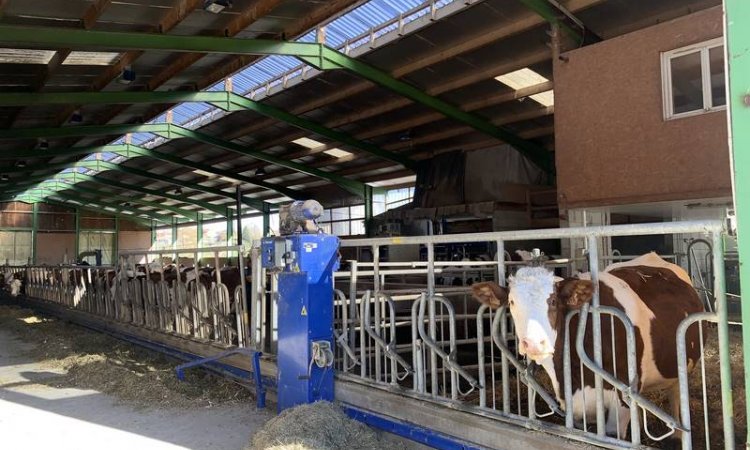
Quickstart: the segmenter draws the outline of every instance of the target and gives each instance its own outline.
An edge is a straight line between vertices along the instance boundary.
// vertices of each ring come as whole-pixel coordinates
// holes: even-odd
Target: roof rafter
[[[58,173],[54,178],[74,182],[85,181],[97,183],[125,190],[129,190],[156,197],[160,197],[200,207],[206,210],[222,216],[227,216],[227,207],[213,204],[206,202],[168,193],[164,191],[157,191],[136,185],[129,185],[110,179],[95,175],[89,175],[76,172],[69,173]],[[101,161],[83,161],[76,164],[76,167],[99,170],[104,167]],[[14,184],[12,189],[17,190],[25,186],[39,182],[39,178],[43,176],[30,177],[19,183]],[[118,167],[114,163],[110,166]],[[65,163],[60,163],[58,166]]]
[[[159,210],[165,210],[186,218],[189,220],[196,221],[198,212],[186,210],[182,208],[153,202],[145,200],[139,197],[130,197],[83,187],[77,184],[65,183],[66,177],[60,177],[54,179],[42,181],[37,186],[55,191],[66,190],[71,190],[86,195],[92,196],[100,203],[112,203],[107,200],[113,200],[130,203],[136,203]],[[8,193],[19,192],[14,189],[8,189]]]
[[[113,209],[124,216],[133,219],[138,219],[138,216],[146,216],[152,219],[171,224],[174,217],[161,215],[150,211],[145,211],[137,209],[133,210],[99,202],[67,193],[57,191],[46,188],[36,188],[27,193],[14,197],[3,197],[2,199],[6,201],[20,201],[35,200],[34,202],[39,203],[43,202],[58,203],[67,207],[87,209],[101,213],[104,207]],[[49,199],[50,196],[60,198],[64,202],[57,202]],[[73,201],[80,204],[73,204],[65,203],[65,201]],[[112,213],[105,209],[103,210],[107,213]]]
[[[236,171],[224,170],[173,155],[130,144],[88,147],[76,147],[61,149],[44,150],[43,155],[50,157],[80,155],[96,153],[116,153],[128,157],[145,157],[178,165],[233,180],[239,183],[246,183],[256,185],[293,199],[302,199],[305,195],[299,191],[241,175]],[[41,153],[37,150],[19,150],[13,151],[5,150],[0,153],[0,159],[33,157]],[[247,197],[244,201],[247,205],[257,209],[260,201]],[[201,190],[210,189],[199,185],[189,185],[185,187]],[[131,168],[118,164],[118,170],[126,171]],[[157,179],[167,181],[163,175],[157,175]]]
[[[285,167],[299,172],[321,178],[339,185],[357,195],[365,196],[366,185],[304,164],[286,160],[273,155],[266,154],[233,142],[226,141],[197,131],[166,123],[157,124],[129,124],[65,127],[39,128],[21,128],[0,130],[0,139],[19,139],[56,138],[74,136],[121,135],[133,132],[153,133],[170,139],[183,137],[188,138],[264,161],[281,167]]]
[[[77,102],[81,104],[152,103],[204,102],[212,104],[225,110],[249,110],[279,120],[296,127],[321,135],[364,151],[375,156],[395,162],[407,168],[413,168],[413,164],[409,159],[395,153],[386,151],[371,143],[357,139],[346,133],[328,128],[320,124],[305,118],[294,115],[273,106],[254,101],[231,92],[174,92],[71,92],[59,93],[0,93],[0,106],[34,105],[39,104],[66,104]]]
[[[534,143],[519,137],[511,131],[494,125],[479,116],[464,111],[405,82],[395,79],[387,73],[368,64],[320,44],[293,42],[282,42],[258,39],[240,39],[194,36],[178,36],[132,33],[68,30],[59,30],[41,27],[0,26],[0,42],[24,45],[42,45],[54,43],[87,48],[146,49],[179,52],[196,52],[239,54],[273,54],[294,56],[322,70],[345,69],[423,105],[436,110],[447,117],[464,123],[479,131],[508,143],[550,174],[554,173],[554,160],[547,151]]]

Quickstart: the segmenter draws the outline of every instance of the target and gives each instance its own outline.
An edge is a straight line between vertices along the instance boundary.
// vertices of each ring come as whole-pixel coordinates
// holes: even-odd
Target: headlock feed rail
[[[735,448],[735,424],[733,418],[729,329],[724,288],[722,223],[710,221],[684,222],[398,238],[342,240],[340,244],[341,268],[335,272],[331,300],[333,308],[333,369],[339,382],[358,385],[373,393],[397,393],[407,409],[412,398],[432,406],[437,415],[467,414],[496,423],[499,429],[514,425],[608,448],[647,448],[669,438],[680,438],[683,448]],[[599,253],[603,241],[615,236],[699,236],[711,243],[714,311],[689,315],[670,339],[677,353],[679,403],[675,408],[639,389],[638,330],[625,311],[601,304],[597,288],[590,303],[569,312],[562,322],[561,378],[554,383],[539,365],[529,363],[520,351],[519,334],[506,306],[493,310],[472,300],[469,285],[486,280],[505,285],[506,277],[529,262],[510,261],[508,256],[529,243],[586,246],[588,258],[562,257],[541,263],[562,276],[573,276],[576,269],[587,269],[596,288],[605,261],[623,261],[628,257]],[[148,330],[229,349],[247,346],[269,357],[279,354],[279,297],[279,272],[264,267],[260,243],[254,243],[246,265],[241,247],[121,253],[116,267],[4,267],[3,272],[25,272],[27,295]],[[469,261],[452,258],[448,247],[484,244],[488,256]],[[688,359],[687,335],[699,328],[701,360]],[[378,411],[378,402],[371,402],[372,413],[388,416],[393,411]],[[683,255],[675,254],[671,259],[686,266]],[[622,339],[615,349],[615,335]]]

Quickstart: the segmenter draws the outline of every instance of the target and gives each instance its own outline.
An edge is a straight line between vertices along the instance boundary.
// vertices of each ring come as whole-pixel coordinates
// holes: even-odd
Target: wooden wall
[[[593,45],[567,52],[554,65],[555,101],[555,144],[560,208],[595,206],[730,196],[731,188],[726,113],[721,111],[667,121],[663,119],[661,64],[660,53],[722,36],[722,12],[719,6]]]

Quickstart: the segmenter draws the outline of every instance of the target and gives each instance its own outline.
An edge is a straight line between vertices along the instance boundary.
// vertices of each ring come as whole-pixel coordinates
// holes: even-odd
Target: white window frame
[[[709,51],[714,48],[724,46],[724,37],[713,39],[692,45],[661,53],[661,62],[663,105],[664,121],[699,115],[718,111],[722,111],[726,109],[726,104],[714,107],[712,101],[711,81]],[[675,114],[673,108],[671,59],[700,51],[701,57],[702,85],[703,89],[703,109],[691,111]]]

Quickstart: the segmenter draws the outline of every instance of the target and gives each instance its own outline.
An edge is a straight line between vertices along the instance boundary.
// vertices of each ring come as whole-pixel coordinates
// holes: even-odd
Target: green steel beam
[[[462,110],[454,105],[428,94],[412,85],[394,78],[385,72],[357,59],[352,58],[332,49],[324,48],[324,56],[337,66],[348,70],[379,85],[387,88],[405,97],[439,112],[447,117],[466,124],[479,131],[503,141],[516,149],[550,175],[555,173],[554,156],[550,151],[543,147],[520,137],[506,128],[497,126],[482,117]]]
[[[36,93],[20,92],[0,93],[0,106],[25,106],[55,104],[62,105],[117,104],[163,103],[164,104],[190,102],[198,102],[209,103],[227,111],[238,109],[230,98],[236,94],[223,91],[218,92],[198,91],[160,91],[156,92],[140,91],[123,91],[121,92],[42,92]]]
[[[95,189],[91,189],[80,186],[76,184],[72,184],[50,180],[46,180],[38,184],[38,186],[52,190],[71,190],[79,193],[93,196],[98,203],[108,203],[107,200],[113,200],[132,203],[136,203],[157,209],[166,210],[195,222],[196,216],[196,212],[173,206],[165,205],[158,203],[144,200],[137,197],[129,197],[106,192],[102,192]],[[13,192],[12,188],[6,192]]]
[[[416,166],[414,161],[403,155],[399,154],[383,149],[378,146],[358,139],[346,133],[328,128],[318,123],[290,113],[280,109],[264,103],[254,101],[239,95],[233,94],[231,99],[232,103],[265,116],[287,123],[298,128],[312,132],[329,138],[338,142],[352,146],[380,158],[400,164],[406,168],[414,170]]]
[[[580,45],[584,42],[585,37],[581,30],[571,26],[566,20],[560,20],[564,17],[559,10],[552,5],[548,0],[521,0],[519,1],[550,23],[558,25],[573,41]]]
[[[98,161],[98,170],[107,170],[116,171],[145,178],[163,182],[216,196],[234,200],[234,195],[215,188],[203,186],[195,183],[191,183],[177,179],[151,173],[147,171],[105,161]],[[272,204],[260,200],[245,196],[242,196],[242,202],[246,205],[259,211],[271,210]]]
[[[215,37],[101,31],[66,28],[20,26],[5,25],[0,28],[0,41],[4,44],[13,44],[18,47],[38,46],[46,48],[50,46],[54,48],[64,47],[75,48],[134,50],[160,50],[172,52],[227,54],[278,55],[313,58],[315,67],[326,68],[322,57],[320,44],[256,39],[238,39]]]
[[[105,185],[125,190],[128,190],[148,195],[165,198],[188,204],[191,204],[225,217],[226,215],[226,207],[221,206],[198,200],[193,200],[165,192],[161,192],[135,185],[129,185],[112,180],[97,176],[92,176],[74,172],[58,174],[55,178],[70,181],[77,183],[81,181],[86,181]],[[81,167],[99,169],[100,167],[96,161],[86,161],[81,163],[76,164],[76,167]]]
[[[181,127],[173,124],[160,123],[158,124],[108,125],[93,125],[57,128],[53,127],[43,128],[21,128],[0,130],[0,139],[10,139],[27,138],[31,139],[44,138],[54,138],[76,136],[94,136],[101,135],[126,134],[132,132],[143,132],[156,134],[171,139],[182,137],[188,138],[260,160],[332,182],[357,195],[364,196],[365,184],[341,176],[299,163],[268,154],[197,131]]]
[[[271,190],[296,200],[304,198],[304,193],[290,188],[240,175],[228,170],[223,170],[175,156],[131,144],[123,144],[119,145],[112,145],[88,147],[77,147],[61,149],[37,150],[0,150],[0,159],[13,159],[44,156],[49,157],[80,155],[95,153],[115,153],[128,157],[142,156],[191,168],[231,179],[239,182],[251,184]],[[262,207],[271,207],[268,203],[248,197],[244,197],[246,205],[262,211]],[[199,187],[190,185],[189,187],[197,189]],[[164,179],[160,174],[159,176],[160,181]]]
[[[292,170],[329,181],[359,196],[363,196],[365,191],[365,184],[360,182],[349,179],[339,175],[309,166],[305,164],[287,160],[276,156],[256,151],[242,145],[220,139],[197,131],[175,126],[169,132],[173,134],[177,134],[203,143],[241,154],[279,166],[288,168]]]
[[[150,133],[169,134],[170,128],[170,124],[164,123],[156,124],[115,124],[96,126],[87,125],[81,126],[50,127],[44,128],[20,128],[0,129],[0,139],[27,139],[50,138],[64,138],[80,136],[117,135],[123,135],[129,133]]]
[[[734,203],[736,216],[740,274],[741,306],[743,339],[745,402],[745,419],[750,427],[750,126],[750,49],[750,3],[746,0],[724,0],[726,40],[727,44],[726,55],[727,78],[729,83],[727,93],[730,136],[729,144],[731,153]],[[722,371],[722,394],[727,389],[731,390],[731,376],[726,385]],[[723,400],[724,414],[732,417],[731,402],[727,405]],[[750,448],[750,434],[747,434],[746,448]]]
[[[486,134],[502,140],[515,148],[548,173],[553,175],[555,168],[553,155],[543,147],[521,138],[506,128],[496,126],[480,116],[466,112],[407,83],[396,79],[383,71],[321,44],[191,36],[174,36],[162,34],[120,33],[41,27],[23,27],[0,24],[0,43],[23,47],[35,46],[51,46],[55,47],[153,50],[164,50],[176,52],[194,52],[248,54],[273,54],[294,56],[323,70],[334,69],[345,69],[386,88],[437,111],[449,118],[462,122]]]
[[[201,102],[210,103],[225,110],[250,110],[260,114],[354,147],[378,157],[400,164],[407,168],[414,168],[414,162],[405,156],[385,150],[373,144],[355,138],[349,134],[328,128],[318,123],[290,113],[275,107],[249,99],[237,94],[229,92],[182,92],[178,91],[166,92],[77,92],[55,93],[0,93],[0,106],[22,106],[48,104],[111,104],[158,103]]]
[[[148,211],[134,210],[127,209],[112,205],[105,204],[88,199],[65,193],[44,188],[37,188],[14,197],[2,197],[0,200],[5,201],[23,201],[29,203],[39,203],[46,202],[56,204],[70,208],[85,208],[95,212],[112,214],[103,207],[114,209],[116,213],[132,220],[145,220],[137,215],[150,217],[152,219],[167,223],[171,223],[172,217]],[[52,196],[65,200],[62,202],[57,202],[49,197]],[[84,206],[67,203],[64,201],[74,201],[82,204]]]

